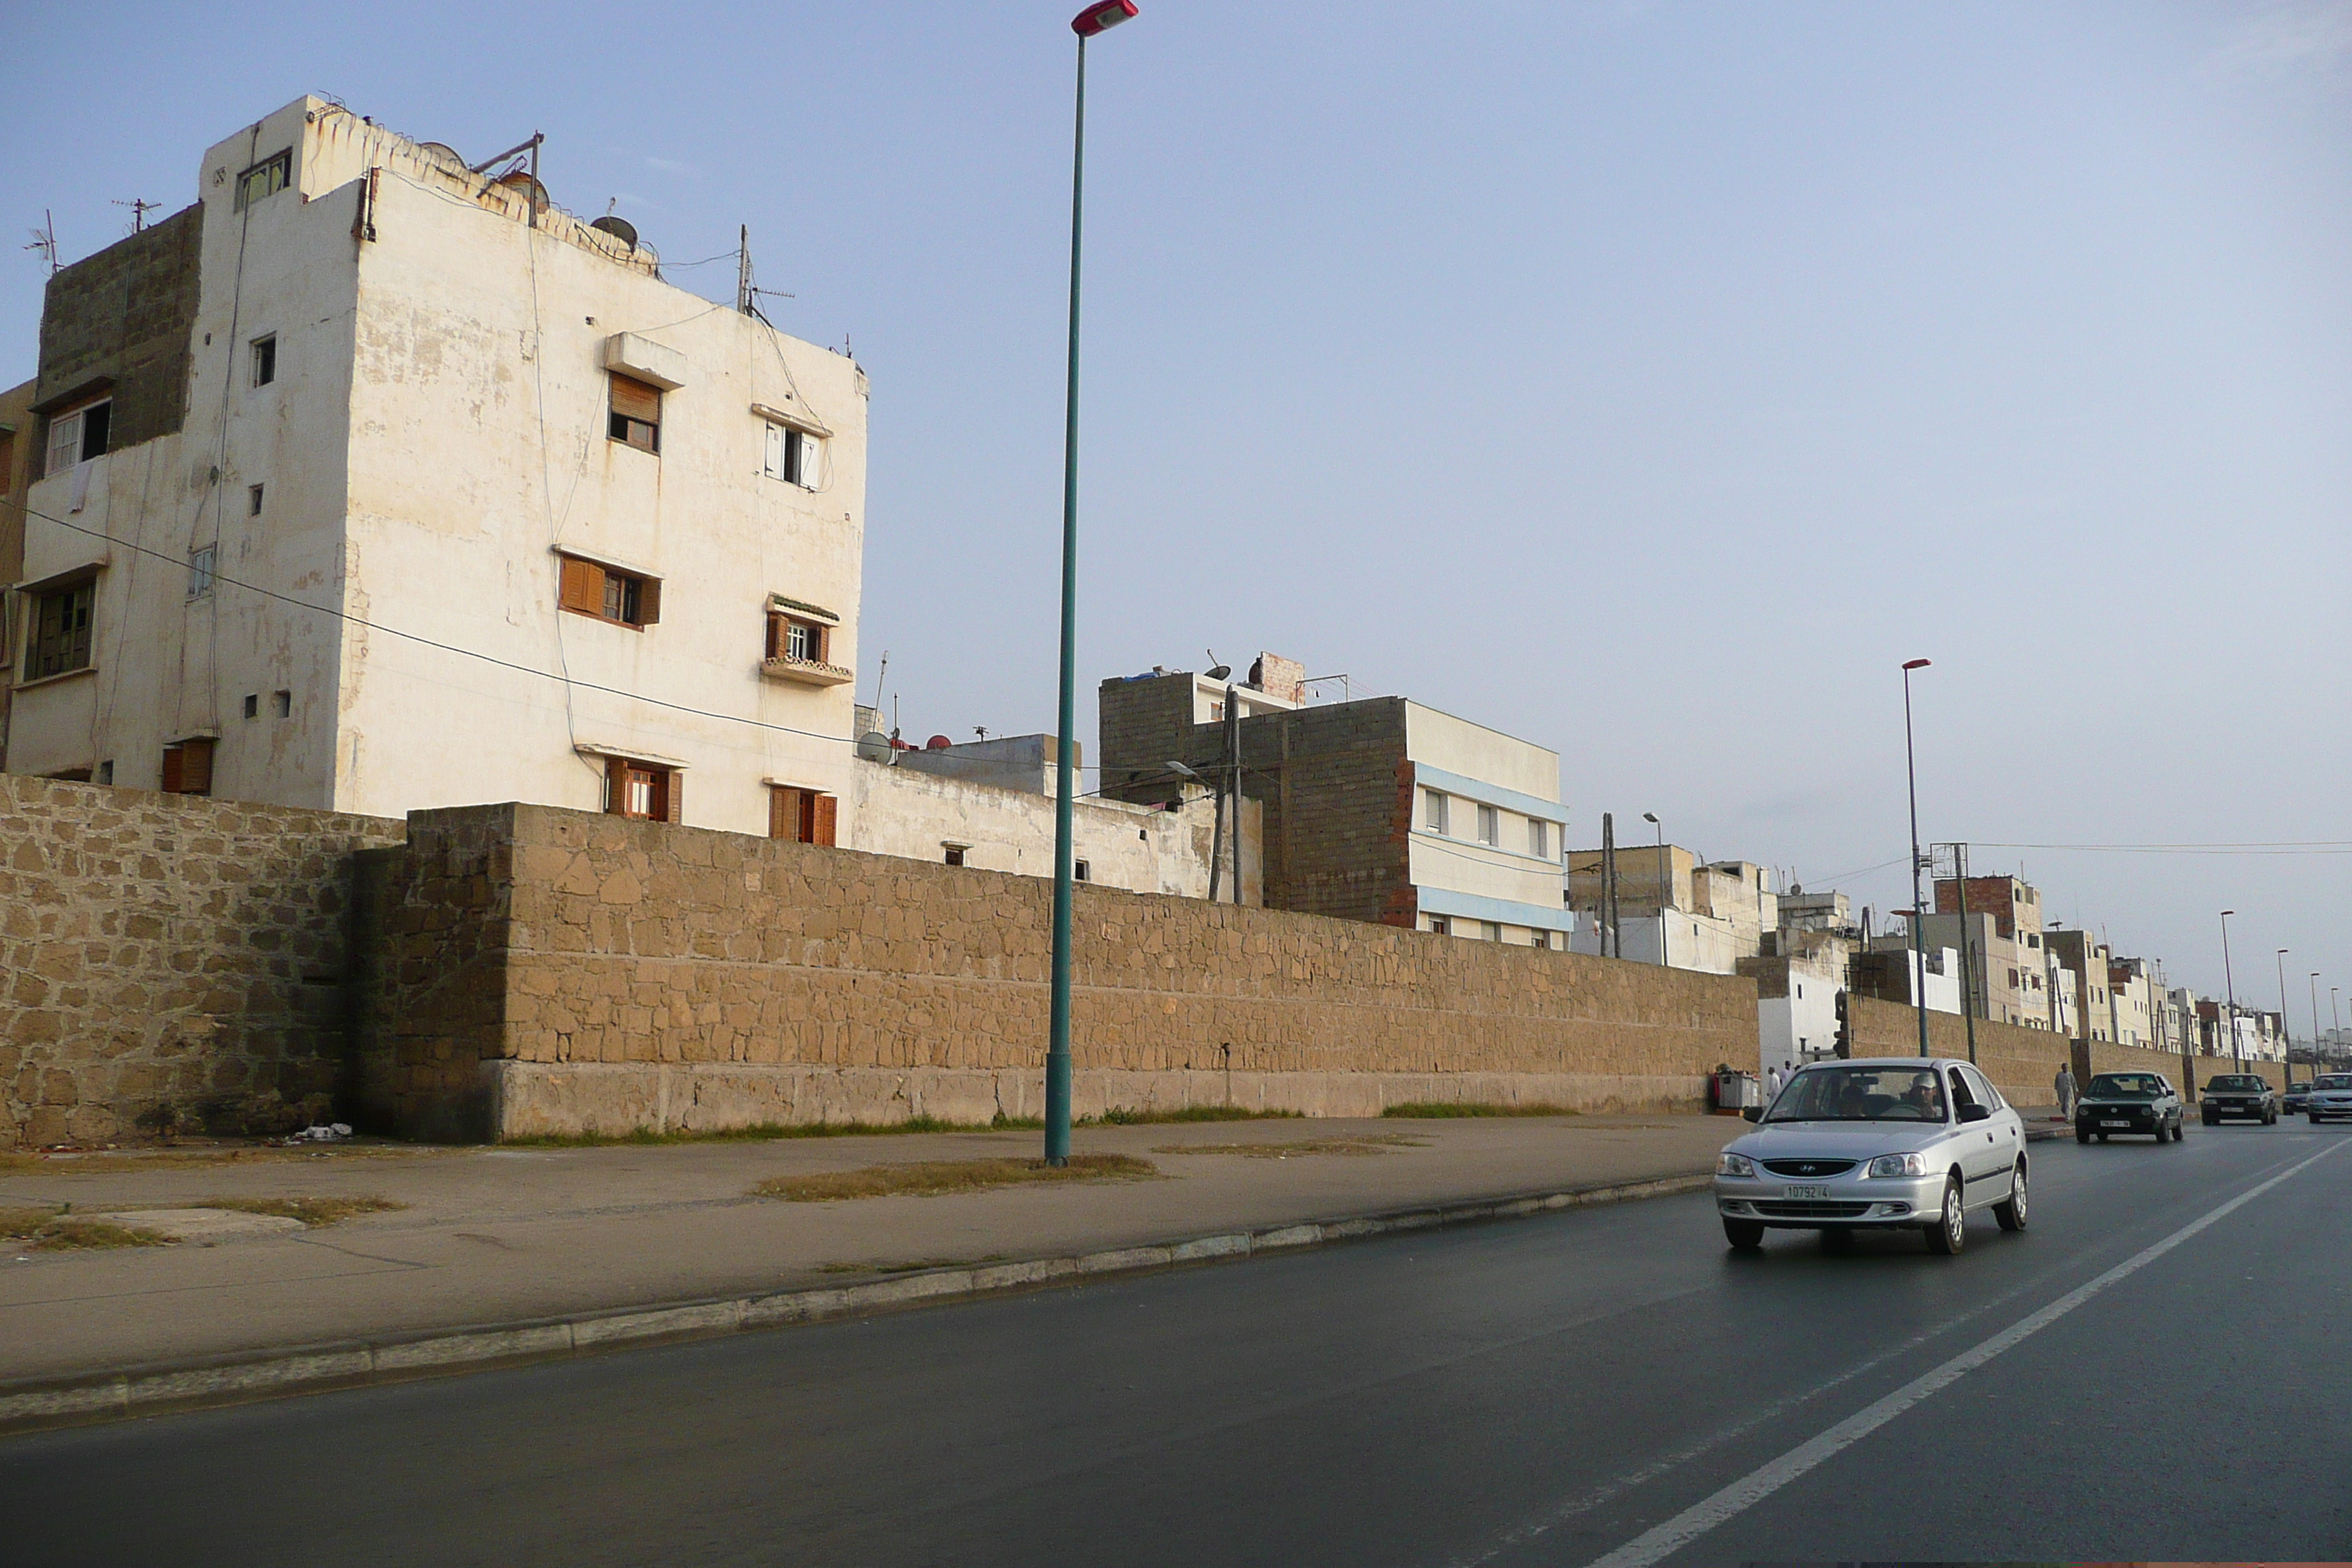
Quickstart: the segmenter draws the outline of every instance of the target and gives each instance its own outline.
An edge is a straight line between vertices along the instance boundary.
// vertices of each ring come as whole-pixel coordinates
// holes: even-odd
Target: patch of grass
[[[1440,1102],[1406,1102],[1387,1107],[1381,1113],[1384,1118],[1433,1119],[1538,1117],[1569,1117],[1581,1114],[1577,1109],[1545,1103],[1499,1104],[1496,1103],[1444,1101]]]
[[[310,1226],[328,1226],[358,1215],[404,1209],[407,1205],[392,1200],[371,1196],[341,1197],[223,1197],[207,1199],[191,1206],[223,1209],[297,1219]]]
[[[790,1124],[762,1123],[732,1129],[655,1131],[640,1128],[623,1133],[551,1134],[506,1140],[501,1147],[577,1148],[616,1146],[656,1146],[715,1142],[744,1142],[814,1138],[1026,1130],[1043,1130],[1041,1119],[1010,1118],[1000,1114],[988,1123],[964,1122],[921,1117],[889,1122],[831,1121]]]
[[[1278,1142],[1160,1146],[1152,1151],[1159,1154],[1220,1154],[1265,1159],[1281,1159],[1318,1155],[1369,1155],[1381,1153],[1391,1148],[1424,1146],[1429,1140],[1400,1134],[1347,1136]]]
[[[1295,1110],[1256,1110],[1228,1106],[1201,1105],[1169,1110],[1109,1110],[1098,1117],[1079,1118],[1077,1125],[1138,1125],[1195,1122],[1218,1122],[1265,1120],[1301,1120],[1304,1114]]]
[[[978,1191],[1005,1185],[1142,1178],[1158,1174],[1150,1162],[1118,1154],[1072,1155],[1066,1166],[1048,1166],[1043,1160],[1008,1158],[911,1163],[774,1178],[751,1188],[751,1194],[800,1203],[893,1195],[935,1195]]]
[[[95,1249],[167,1245],[173,1239],[153,1231],[115,1225],[98,1218],[71,1215],[68,1211],[41,1208],[0,1208],[0,1240],[45,1250]]]

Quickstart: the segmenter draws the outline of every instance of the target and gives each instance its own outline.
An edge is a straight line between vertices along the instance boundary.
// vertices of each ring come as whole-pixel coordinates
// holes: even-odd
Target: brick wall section
[[[1098,784],[1104,795],[1135,804],[1155,804],[1173,797],[1179,786],[1167,776],[1166,761],[1185,759],[1192,725],[1192,682],[1190,675],[1106,679],[1098,687],[1097,760],[1101,769]]]
[[[222,1131],[272,1131],[326,1112],[348,1065],[346,965],[353,851],[401,842],[402,823],[0,774],[0,1140],[39,1145],[110,1141],[169,1121]]]
[[[50,277],[41,321],[37,399],[44,403],[72,393],[102,376],[114,382],[109,448],[115,451],[182,429],[190,373],[191,335],[197,304],[203,210],[199,203]]]
[[[2061,1063],[2072,1063],[2079,1087],[2095,1071],[2158,1071],[2179,1089],[2186,1086],[2180,1053],[2147,1050],[2099,1042],[2085,1046],[2063,1035],[1980,1019],[1976,1022],[1977,1062],[2005,1096],[2023,1105],[2038,1106],[2054,1103],[2053,1081]],[[1903,1005],[1856,995],[1848,999],[1853,1056],[1913,1055],[1917,1049],[1916,1011]],[[1929,1012],[1929,1052],[1964,1060],[1969,1057],[1966,1023],[1959,1015]],[[2200,1087],[2214,1074],[2237,1070],[2228,1060],[2199,1056],[2189,1058]],[[2247,1065],[2276,1086],[2284,1084],[2278,1063]]]
[[[764,1082],[774,1096],[758,1119],[808,1120],[844,1112],[793,1086],[837,1082],[994,1083],[999,1110],[1034,1115],[1034,1106],[1003,1100],[1041,1076],[1046,1032],[1050,886],[1038,879],[530,805],[420,814],[411,820],[411,859],[469,888],[478,865],[488,877],[456,925],[427,931],[443,902],[415,879],[386,896],[392,925],[409,927],[397,962],[418,966],[402,989],[439,983],[438,1002],[409,1008],[370,1080],[397,1086],[404,1125],[446,1114],[471,1057],[482,1056],[488,1131],[513,1134],[572,1126],[724,1125],[754,1113],[710,1100],[719,1083]],[[1386,1074],[1423,1088],[1440,1078],[1486,1086],[1463,1098],[1508,1098],[1515,1081],[1564,1085],[1593,1105],[1696,1105],[1707,1069],[1755,1058],[1756,1012],[1751,982],[1246,908],[1084,887],[1077,889],[1074,1031],[1082,1100],[1118,1101],[1118,1082],[1193,1085],[1282,1078],[1295,1088]],[[427,978],[455,951],[478,960],[464,978]],[[505,930],[503,969],[483,960]],[[947,1110],[907,1100],[895,1114]]]

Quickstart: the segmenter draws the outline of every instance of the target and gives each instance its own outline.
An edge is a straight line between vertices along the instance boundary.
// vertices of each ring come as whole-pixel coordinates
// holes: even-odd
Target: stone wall
[[[0,774],[0,1143],[100,1142],[173,1127],[273,1131],[327,1113],[352,1067],[346,981],[354,851],[401,842],[403,823]]]
[[[931,1116],[974,1121],[1039,1114],[1048,1000],[1050,885],[1043,879],[511,804],[415,815],[404,870],[378,895],[386,936],[368,1080],[400,1126],[498,1136]],[[1752,983],[1326,919],[1093,888],[1077,889],[1074,1007],[1077,1111],[1217,1103],[1361,1115],[1402,1100],[1444,1099],[1562,1103],[1594,1109],[1695,1108],[1717,1063],[1753,1061],[1757,1026]]]
[[[2007,1098],[2025,1106],[2054,1104],[2053,1081],[2061,1063],[2073,1064],[2078,1085],[2086,1084],[2093,1072],[2156,1071],[2179,1088],[2185,1088],[2182,1055],[2096,1042],[2086,1044],[2053,1032],[1978,1019],[1976,1023],[1977,1063]],[[1910,1055],[1917,1050],[1916,1012],[1902,1005],[1857,995],[1848,999],[1853,1056]],[[1929,1012],[1929,1052],[1965,1060],[1969,1055],[1966,1021],[1958,1015]],[[2197,1056],[2188,1059],[2200,1088],[2214,1074],[2238,1070],[2228,1059]],[[2249,1063],[2245,1070],[2260,1073],[2276,1087],[2284,1084],[2277,1063]]]

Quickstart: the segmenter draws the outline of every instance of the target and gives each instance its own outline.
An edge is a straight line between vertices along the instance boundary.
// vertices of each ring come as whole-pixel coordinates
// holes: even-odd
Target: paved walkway
[[[953,1195],[793,1204],[747,1195],[770,1177],[908,1162],[1035,1154],[1037,1132],[981,1132],[579,1149],[342,1147],[258,1162],[205,1163],[105,1156],[0,1164],[0,1206],[71,1204],[77,1213],[200,1205],[209,1198],[382,1197],[406,1206],[325,1227],[216,1231],[173,1246],[97,1252],[0,1251],[0,1382],[758,1292],[852,1284],[927,1266],[1023,1261],[1500,1196],[1703,1173],[1744,1124],[1734,1119],[1664,1115],[1442,1121],[1283,1121],[1077,1129],[1074,1152],[1134,1154],[1158,1166],[1158,1179],[1003,1189]]]

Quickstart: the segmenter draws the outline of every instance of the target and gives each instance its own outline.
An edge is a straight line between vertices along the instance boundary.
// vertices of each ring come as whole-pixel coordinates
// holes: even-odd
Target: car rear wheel
[[[1960,1184],[1955,1177],[1947,1184],[1941,1210],[1938,1220],[1924,1228],[1930,1252],[1941,1256],[1958,1255],[1964,1248],[1966,1217]]]
[[[1764,1224],[1757,1221],[1740,1220],[1727,1217],[1722,1220],[1724,1232],[1728,1245],[1735,1250],[1752,1251],[1760,1249],[1765,1229]]]
[[[2185,1138],[2185,1119],[2174,1121],[2171,1135],[2173,1142],[2182,1142]]]
[[[2027,1226],[2029,1215],[2028,1200],[2028,1173],[2026,1165],[2021,1160],[2013,1172],[2010,1195],[2006,1200],[1995,1205],[1993,1212],[2001,1230],[2012,1232],[2021,1231]]]

